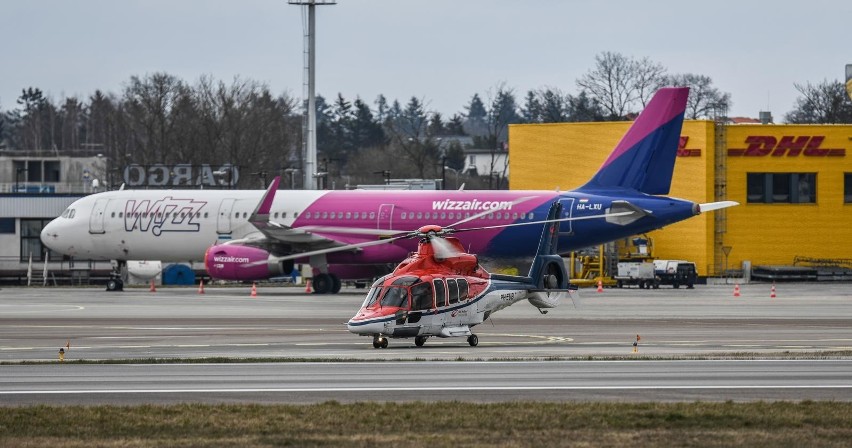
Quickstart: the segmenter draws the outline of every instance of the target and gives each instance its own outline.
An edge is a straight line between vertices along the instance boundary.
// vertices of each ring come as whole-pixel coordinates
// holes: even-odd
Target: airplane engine
[[[293,261],[280,262],[266,250],[254,247],[233,245],[217,245],[209,248],[205,256],[205,266],[208,273],[214,278],[228,280],[259,280],[281,275],[289,274],[293,268]]]

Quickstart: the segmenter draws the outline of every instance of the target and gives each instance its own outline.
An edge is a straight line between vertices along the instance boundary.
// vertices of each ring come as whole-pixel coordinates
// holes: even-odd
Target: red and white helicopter
[[[478,336],[471,332],[471,328],[485,321],[491,314],[525,299],[545,314],[547,308],[556,307],[562,299],[569,298],[576,288],[569,288],[568,278],[562,258],[556,254],[559,223],[573,218],[555,219],[560,216],[562,205],[556,201],[550,208],[547,220],[534,222],[510,224],[504,226],[544,224],[537,252],[527,276],[515,276],[489,273],[480,266],[476,255],[466,253],[458,239],[449,235],[457,232],[479,230],[503,226],[492,226],[462,229],[444,228],[434,225],[423,226],[417,231],[395,237],[390,240],[413,237],[420,238],[418,250],[398,265],[393,272],[375,282],[357,314],[347,322],[349,332],[364,336],[373,336],[373,348],[387,348],[389,338],[414,338],[415,345],[422,346],[430,336],[445,338],[466,336],[470,346],[478,346]],[[580,219],[615,217],[635,213],[628,211],[585,217]]]

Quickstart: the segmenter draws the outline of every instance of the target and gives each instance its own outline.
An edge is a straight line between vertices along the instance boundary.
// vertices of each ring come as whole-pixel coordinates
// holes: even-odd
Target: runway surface
[[[723,399],[849,399],[850,374],[820,377],[830,361],[719,361],[672,375],[673,366],[657,361],[635,371],[622,371],[622,363],[611,361],[584,381],[562,383],[558,388],[540,389],[526,380],[551,364],[514,361],[505,373],[507,384],[477,381],[489,390],[470,390],[469,378],[486,379],[498,375],[497,363],[484,364],[483,371],[448,373],[441,368],[465,369],[480,363],[412,362],[416,360],[527,360],[632,355],[632,343],[639,334],[638,356],[681,357],[747,352],[760,356],[791,352],[803,354],[852,349],[852,288],[844,284],[778,284],[776,298],[770,298],[769,284],[741,285],[741,297],[733,297],[733,285],[699,286],[692,290],[664,288],[656,290],[624,289],[582,290],[575,305],[568,301],[544,316],[524,302],[500,312],[473,330],[480,337],[479,347],[469,347],[464,339],[431,339],[420,349],[410,340],[391,340],[389,349],[373,350],[370,339],[349,334],[343,325],[357,310],[366,291],[353,289],[334,296],[308,295],[299,288],[260,286],[258,297],[249,297],[249,287],[208,288],[202,296],[193,288],[161,288],[154,294],[143,288],[116,293],[86,288],[6,288],[0,291],[0,361],[56,361],[59,348],[67,345],[66,360],[227,357],[232,358],[290,358],[300,360],[412,360],[404,363],[345,363],[199,364],[96,366],[72,365],[0,366],[0,392],[7,394],[20,385],[28,385],[34,402],[59,403],[69,394],[79,403],[111,396],[104,392],[90,391],[84,384],[104,384],[122,391],[106,401],[119,403],[171,401],[177,396],[193,402],[210,395],[215,401],[302,402],[318,399],[354,400],[377,399],[432,399],[466,397],[473,399],[658,399],[662,400]],[[308,382],[312,376],[324,378],[327,391],[301,390],[286,380],[292,368]],[[407,379],[411,391],[389,388],[387,393],[363,388],[381,388],[386,372]],[[781,386],[768,380],[791,366],[803,373]],[[164,377],[141,375],[138,383],[120,381],[122,369],[132,372],[168,372]],[[573,361],[567,364],[553,363],[560,371],[583,371],[598,364]],[[425,396],[415,388],[428,386],[434,378],[442,378],[441,390],[432,390]],[[227,380],[206,383],[206,371],[223,371]],[[633,385],[654,384],[650,388],[634,389],[618,382],[620,375],[635,381]],[[214,392],[239,388],[241,377],[256,391]],[[186,391],[184,386],[210,385],[205,393]],[[744,369],[753,372],[747,378],[736,378],[730,373]],[[22,378],[50,378],[48,382],[18,383]],[[662,382],[692,377],[707,383]],[[852,372],[845,360],[835,360],[841,372]],[[397,364],[413,369],[409,373],[391,372]],[[328,377],[308,367],[316,365],[331,372]],[[634,369],[648,361],[630,361],[624,363]],[[48,385],[57,385],[68,394],[53,393]],[[350,377],[363,378],[354,385],[346,382]],[[713,377],[731,379],[714,384]],[[160,384],[167,390],[152,394]],[[698,375],[705,368],[714,375]],[[141,387],[148,392],[131,392]]]
[[[460,400],[481,402],[529,400],[550,401],[583,400],[792,400],[811,399],[852,400],[852,360],[801,361],[797,360],[675,361],[634,361],[443,362],[315,363],[101,365],[4,366],[0,371],[0,398],[6,405],[46,404],[117,404],[197,402],[312,403],[333,400],[344,402],[361,401],[427,401]]]

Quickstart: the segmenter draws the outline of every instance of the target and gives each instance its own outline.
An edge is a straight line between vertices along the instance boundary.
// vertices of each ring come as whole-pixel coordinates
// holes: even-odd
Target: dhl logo
[[[794,157],[801,155],[805,156],[826,157],[845,157],[845,148],[820,148],[825,138],[824,136],[782,136],[780,141],[773,136],[749,136],[745,138],[746,148],[728,148],[728,156],[761,157],[766,156],[779,157],[783,156]]]
[[[680,136],[676,155],[679,157],[701,157],[701,149],[687,149],[686,147],[688,142],[689,136]]]

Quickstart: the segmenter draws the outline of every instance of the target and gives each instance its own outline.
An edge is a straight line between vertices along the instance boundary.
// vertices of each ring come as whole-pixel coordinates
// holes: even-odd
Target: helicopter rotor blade
[[[631,215],[637,212],[633,211],[624,211],[626,212],[607,213],[603,214],[578,217],[573,217],[548,220],[535,221],[515,223],[499,225],[487,226],[459,229],[449,229],[454,233],[480,230],[495,229],[511,227],[531,225],[540,224],[544,224],[552,222],[559,222],[576,221],[594,219],[604,219]]]
[[[410,233],[390,238],[350,244],[323,249],[273,257],[277,262],[302,258],[329,253],[338,252],[385,244],[390,244],[401,239],[411,237]],[[244,264],[242,266],[247,267],[267,264],[270,260],[263,260]]]
[[[522,203],[531,199],[535,198],[535,196],[525,196],[527,197],[522,197],[508,203],[501,207],[490,209],[484,211],[471,216],[459,221],[455,222],[444,227],[444,229],[453,229],[457,226],[464,223],[474,220],[495,212],[511,208],[513,206]]]

